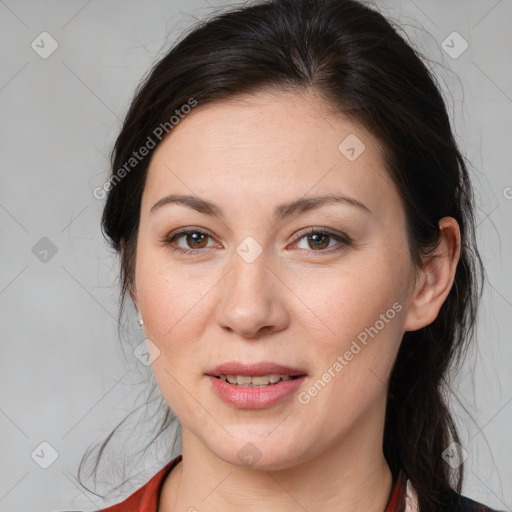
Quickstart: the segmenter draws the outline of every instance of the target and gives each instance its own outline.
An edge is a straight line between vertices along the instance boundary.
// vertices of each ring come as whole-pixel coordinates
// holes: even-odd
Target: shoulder
[[[452,491],[446,494],[443,505],[443,509],[447,512],[505,512],[507,511],[490,508],[486,505],[462,495],[454,491]]]
[[[96,512],[138,512],[143,510],[145,512],[156,512],[158,500],[164,479],[177,464],[181,461],[182,455],[179,455],[171,461],[155,474],[151,479],[122,502],[100,510]]]

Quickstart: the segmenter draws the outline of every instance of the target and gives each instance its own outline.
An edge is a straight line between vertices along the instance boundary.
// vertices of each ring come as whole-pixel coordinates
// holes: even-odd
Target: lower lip
[[[215,393],[225,402],[237,408],[244,409],[258,409],[270,407],[286,397],[297,391],[304,381],[306,376],[305,375],[286,381],[281,381],[275,384],[264,387],[246,387],[233,385],[219,378],[208,376],[211,385]]]

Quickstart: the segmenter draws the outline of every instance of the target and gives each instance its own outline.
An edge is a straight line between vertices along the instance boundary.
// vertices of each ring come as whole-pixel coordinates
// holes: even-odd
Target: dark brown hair
[[[254,3],[219,14],[195,26],[156,64],[138,88],[112,152],[112,177],[152,135],[157,127],[166,122],[192,98],[201,106],[240,94],[267,90],[314,91],[340,113],[361,124],[379,140],[385,149],[385,165],[401,196],[407,217],[408,240],[412,259],[418,267],[439,241],[438,221],[446,215],[455,218],[461,228],[462,250],[453,286],[435,321],[422,329],[405,334],[390,377],[383,446],[384,453],[395,479],[402,468],[417,491],[421,512],[433,511],[444,493],[462,488],[463,466],[453,469],[443,460],[442,453],[452,441],[460,441],[445,399],[448,383],[474,334],[477,309],[483,282],[483,267],[475,242],[474,199],[465,160],[456,143],[438,83],[423,61],[421,54],[405,41],[393,24],[374,9],[355,0],[274,0]],[[102,228],[112,247],[120,253],[124,243],[121,262],[121,314],[134,277],[136,246],[142,192],[153,147],[145,159],[110,187],[102,219]],[[160,431],[169,426],[172,414],[167,411]]]

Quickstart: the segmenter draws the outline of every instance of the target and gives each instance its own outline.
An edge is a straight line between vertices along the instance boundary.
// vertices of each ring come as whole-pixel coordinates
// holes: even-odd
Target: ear
[[[457,221],[451,217],[444,217],[439,221],[440,237],[439,246],[434,254],[430,256],[424,263],[421,270],[421,278],[418,279],[410,299],[410,303],[404,323],[404,331],[415,331],[432,323],[436,318],[453,285],[455,274],[461,251],[460,230]]]

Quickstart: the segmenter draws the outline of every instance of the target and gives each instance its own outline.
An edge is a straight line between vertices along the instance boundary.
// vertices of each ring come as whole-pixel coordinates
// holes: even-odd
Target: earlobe
[[[421,275],[412,294],[406,318],[404,324],[404,331],[415,331],[432,323],[436,318],[453,285],[456,269],[460,256],[460,231],[457,221],[451,217],[444,217],[439,222],[440,236],[438,248],[425,262],[421,270]]]

